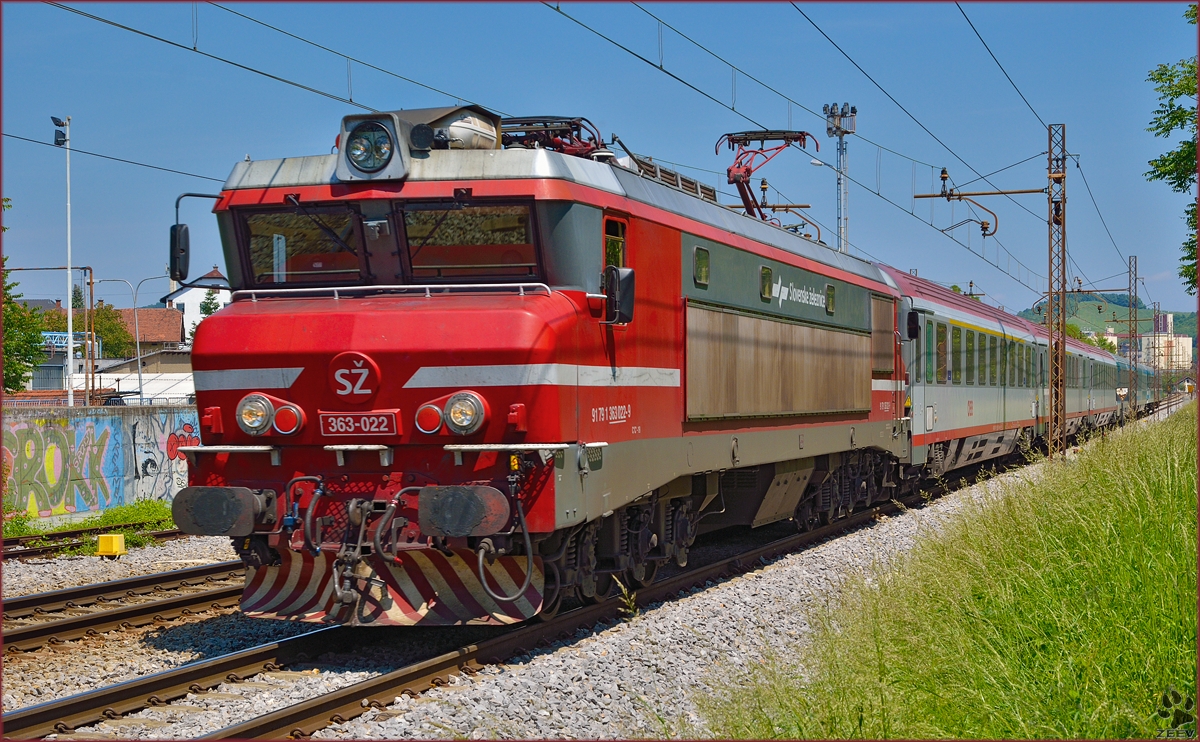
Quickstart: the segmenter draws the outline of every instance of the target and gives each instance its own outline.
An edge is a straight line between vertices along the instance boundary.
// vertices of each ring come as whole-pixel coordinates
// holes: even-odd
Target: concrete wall
[[[187,482],[187,461],[178,446],[199,444],[197,412],[193,407],[7,408],[3,409],[3,511],[22,510],[37,518],[57,519],[94,514],[107,508],[144,499],[170,500]]]

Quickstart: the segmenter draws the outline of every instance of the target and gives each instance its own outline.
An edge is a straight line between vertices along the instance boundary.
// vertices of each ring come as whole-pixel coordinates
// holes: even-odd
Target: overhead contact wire
[[[224,183],[225,179],[216,178],[165,167],[134,161],[79,149],[73,147],[70,151],[74,154],[82,154],[123,163],[186,176],[203,179],[220,183]],[[2,136],[54,148],[62,149],[57,145],[3,132]]]
[[[558,7],[543,0],[542,4],[588,31],[675,80],[720,106],[732,112],[761,129],[768,128],[761,123],[680,77],[664,67],[660,68],[657,64],[608,36],[564,12]],[[998,269],[1007,276],[1037,295],[1042,294],[1039,290],[1003,269],[998,263],[992,263],[953,237],[941,231],[903,207],[860,182],[848,174],[843,174],[846,179],[925,225],[929,226]],[[1010,252],[1004,248],[1009,257],[1033,276],[1044,279],[1044,277],[1031,270]],[[816,159],[813,154],[795,144],[791,144],[795,148]],[[833,166],[818,160],[829,167]]]

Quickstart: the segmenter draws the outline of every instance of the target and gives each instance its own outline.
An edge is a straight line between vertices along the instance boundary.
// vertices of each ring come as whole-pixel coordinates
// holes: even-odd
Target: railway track
[[[380,638],[372,635],[372,629],[329,628],[194,663],[110,686],[6,713],[4,719],[4,738],[34,738],[65,733],[149,707],[163,705],[193,693],[201,693],[227,682],[238,682],[331,652],[344,651]],[[368,709],[386,707],[398,694],[418,694],[460,672],[472,672],[485,665],[497,663],[598,622],[617,619],[624,607],[615,597],[604,602],[567,611],[550,620],[526,622],[496,637],[412,663],[389,673],[339,689],[213,733],[210,738],[271,738],[306,736],[329,725],[354,718]],[[753,570],[765,560],[826,539],[901,509],[896,503],[883,503],[818,529],[777,540],[709,564],[688,569],[636,591],[636,603],[643,607],[718,579]],[[919,506],[931,494],[925,493],[903,498],[903,507]]]
[[[163,573],[145,575],[122,580],[12,598],[3,600],[4,616],[3,642],[6,652],[32,650],[43,646],[123,628],[133,628],[213,609],[236,606],[241,593],[244,570],[239,560]]]
[[[332,652],[340,652],[379,641],[378,630],[332,627],[134,679],[119,684],[24,708],[5,714],[4,723],[5,738],[34,738],[56,733],[62,734],[151,707],[162,706],[193,693],[202,693],[227,682],[239,682]],[[498,636],[420,660],[393,671],[218,730],[203,738],[265,739],[308,736],[325,727],[357,717],[370,708],[385,708],[400,694],[417,695],[461,672],[474,673],[478,668],[503,661],[597,623],[617,619],[624,608],[620,600],[612,599],[599,604],[572,609],[544,622],[533,621],[518,625]],[[937,486],[894,502],[883,503],[821,528],[779,539],[732,556],[667,577],[635,593],[638,607],[662,601],[710,582],[753,570],[766,560],[838,535],[906,507],[914,507],[957,488],[974,477],[977,469],[970,469]],[[1187,398],[1168,401],[1159,411],[1166,413],[1186,402]]]
[[[125,530],[135,530],[149,524],[143,523],[93,527],[5,538],[3,542],[3,559],[27,558],[43,556],[83,545],[82,537]],[[176,529],[169,529],[146,532],[157,540],[167,540],[186,537],[182,532]],[[38,543],[48,541],[53,543]]]

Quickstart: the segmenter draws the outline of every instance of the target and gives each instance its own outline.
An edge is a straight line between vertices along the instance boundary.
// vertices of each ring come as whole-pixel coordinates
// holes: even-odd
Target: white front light
[[[377,122],[364,122],[356,127],[349,135],[346,147],[347,157],[354,166],[364,172],[376,172],[386,166],[393,154],[393,145],[391,137],[387,129]]]
[[[445,408],[445,420],[448,427],[455,433],[461,435],[468,435],[475,432],[483,425],[485,412],[482,400],[475,394],[471,392],[461,392],[450,396]]]
[[[271,426],[274,413],[274,408],[269,399],[260,394],[250,394],[241,400],[236,409],[236,420],[243,431],[251,435],[263,435]]]

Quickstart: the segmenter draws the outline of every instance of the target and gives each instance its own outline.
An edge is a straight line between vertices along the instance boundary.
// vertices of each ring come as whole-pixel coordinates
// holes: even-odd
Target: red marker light
[[[443,423],[443,415],[441,410],[433,404],[426,404],[419,408],[416,414],[415,424],[418,430],[423,433],[430,434],[436,433],[441,427]]]
[[[273,421],[273,426],[278,433],[286,435],[293,434],[299,430],[303,421],[302,414],[298,408],[292,405],[286,405],[276,409]]]

